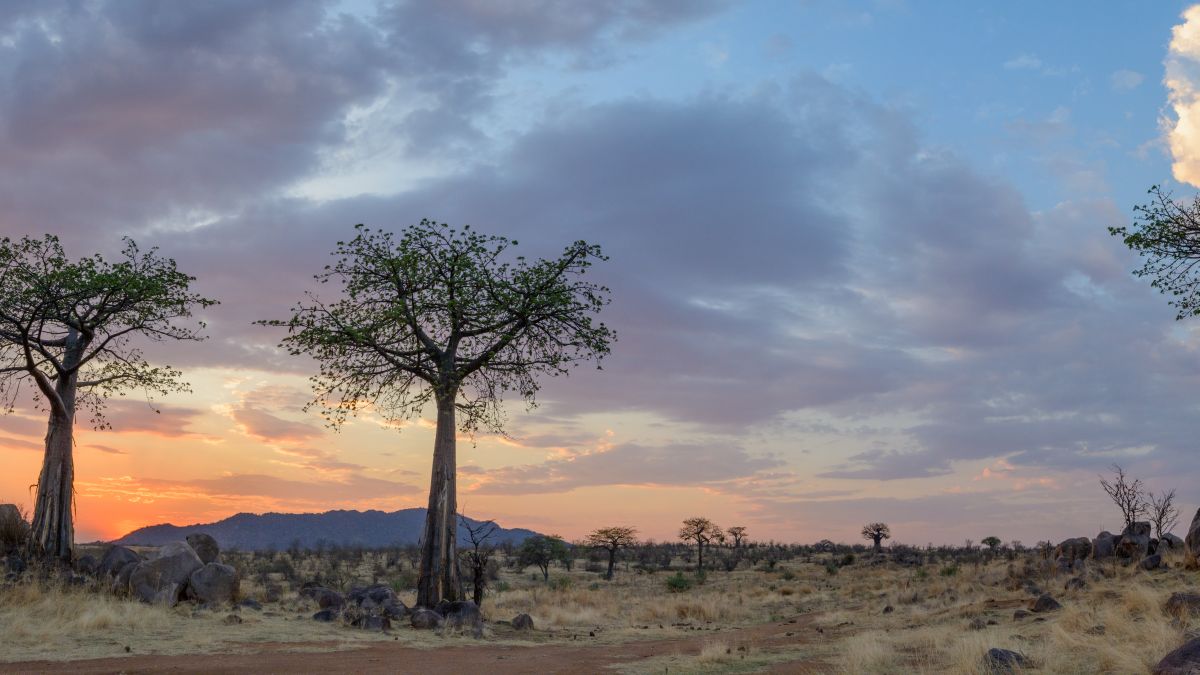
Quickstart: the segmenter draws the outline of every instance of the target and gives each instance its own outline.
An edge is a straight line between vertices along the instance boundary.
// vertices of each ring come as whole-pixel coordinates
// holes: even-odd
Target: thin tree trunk
[[[444,397],[439,399],[437,424],[427,516],[422,540],[417,605],[432,608],[442,600],[459,601],[461,594],[457,563],[456,466],[456,431],[454,397],[450,396],[448,402]]]
[[[606,579],[611,580],[613,577],[613,570],[615,562],[615,556],[616,550],[616,548],[609,549],[609,558]]]
[[[703,570],[703,543],[698,540],[698,561],[697,572],[702,574]]]
[[[72,558],[73,532],[73,420],[68,416],[52,413],[50,419],[46,436],[44,460],[39,478],[29,545],[32,557],[60,560],[69,563]]]

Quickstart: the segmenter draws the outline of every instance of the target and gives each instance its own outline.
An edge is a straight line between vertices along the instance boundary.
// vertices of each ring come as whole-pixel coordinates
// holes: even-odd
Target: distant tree
[[[1165,534],[1169,533],[1178,522],[1179,512],[1174,503],[1176,490],[1172,489],[1157,496],[1152,492],[1147,492],[1147,501],[1150,520],[1154,525],[1157,538],[1161,540]]]
[[[467,532],[470,548],[460,553],[471,575],[473,595],[475,605],[481,607],[483,597],[487,584],[487,566],[494,553],[494,547],[488,544],[488,540],[497,532],[498,528],[492,519],[474,524],[464,516],[460,515],[460,524]]]
[[[891,539],[890,527],[886,523],[878,522],[874,522],[863,526],[861,533],[864,539],[873,541],[873,551],[877,553],[881,552],[881,542],[886,539]]]
[[[747,528],[743,526],[734,526],[726,529],[726,534],[733,539],[733,547],[738,550],[741,547],[742,543],[746,536]]]
[[[168,366],[150,365],[133,341],[200,340],[204,322],[183,325],[195,309],[209,307],[216,302],[189,291],[194,278],[178,271],[174,260],[157,256],[157,248],[144,252],[129,238],[115,263],[96,255],[73,261],[67,258],[57,237],[48,234],[42,238],[0,239],[0,399],[11,412],[24,382],[32,381],[37,405],[49,415],[43,462],[38,480],[29,545],[31,556],[68,561],[72,558],[74,500],[74,426],[78,409],[89,410],[95,428],[109,428],[103,414],[106,399],[139,390],[150,396],[188,390],[180,372]]]
[[[695,541],[697,548],[697,572],[701,573],[704,569],[703,556],[704,548],[714,541],[718,540],[724,536],[723,530],[714,523],[706,518],[700,517],[685,519],[679,533],[679,539],[686,541]]]
[[[342,298],[327,304],[311,294],[295,308],[290,320],[259,322],[289,329],[281,344],[295,355],[310,355],[319,363],[319,374],[313,378],[314,405],[322,406],[335,429],[365,406],[393,421],[411,419],[432,402],[438,410],[432,472],[419,573],[417,605],[431,607],[441,599],[458,600],[456,512],[456,430],[502,429],[501,395],[515,391],[533,406],[540,376],[566,374],[575,363],[601,360],[609,351],[616,334],[593,318],[608,302],[608,289],[581,279],[595,261],[606,260],[599,247],[578,240],[557,259],[530,262],[521,257],[504,261],[515,241],[423,220],[399,236],[358,226],[356,237],[335,247],[336,262],[316,277],[322,284],[335,279],[342,285]]]
[[[993,554],[999,548],[1002,542],[998,537],[992,536],[987,536],[981,540],[981,543],[987,547]]]
[[[1148,506],[1141,479],[1130,480],[1121,466],[1114,464],[1112,468],[1114,475],[1111,481],[1101,477],[1100,482],[1102,487],[1121,512],[1124,520],[1124,527],[1128,528],[1147,512]]]
[[[1121,237],[1126,246],[1144,258],[1143,266],[1133,272],[1135,276],[1151,278],[1151,286],[1171,298],[1167,303],[1176,309],[1176,320],[1200,314],[1200,221],[1200,196],[1194,197],[1191,203],[1176,202],[1171,193],[1156,185],[1149,189],[1150,203],[1134,207],[1135,218],[1132,226],[1108,227],[1110,234]]]
[[[636,535],[637,531],[635,528],[623,526],[614,526],[595,530],[586,537],[584,543],[589,546],[607,551],[608,557],[608,563],[605,578],[611,580],[613,576],[613,570],[618,549],[633,547],[637,542]]]
[[[556,561],[563,562],[569,554],[565,541],[557,535],[535,535],[526,539],[518,550],[519,565],[523,568],[533,565],[538,567],[543,575],[544,581],[548,582],[550,565]]]

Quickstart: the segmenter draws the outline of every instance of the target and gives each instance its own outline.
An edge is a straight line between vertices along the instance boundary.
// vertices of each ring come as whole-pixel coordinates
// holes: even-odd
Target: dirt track
[[[66,662],[58,661],[0,663],[0,672],[67,672],[80,675],[99,673],[295,673],[299,672],[408,673],[484,673],[491,675],[534,673],[538,675],[605,672],[606,667],[662,656],[698,653],[706,642],[718,639],[734,647],[744,645],[756,653],[790,649],[813,643],[820,636],[811,625],[812,617],[801,617],[791,620],[687,638],[635,641],[620,644],[592,645],[557,644],[529,647],[506,645],[454,646],[438,649],[423,649],[380,643],[361,649],[319,652],[286,651],[303,645],[268,645],[258,653],[151,656],[136,656]],[[794,660],[768,665],[766,673],[819,673],[832,672],[825,664],[810,660]]]

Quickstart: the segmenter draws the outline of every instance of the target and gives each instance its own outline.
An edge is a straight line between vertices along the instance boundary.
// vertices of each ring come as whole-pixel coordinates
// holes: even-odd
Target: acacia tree
[[[637,541],[636,536],[637,531],[634,527],[616,526],[597,529],[585,537],[585,545],[595,548],[603,549],[608,552],[608,565],[605,579],[612,580],[613,572],[617,551],[622,548],[626,548],[636,545]]]
[[[437,414],[429,499],[422,540],[417,603],[427,607],[461,595],[456,560],[456,430],[502,429],[501,398],[512,391],[534,406],[539,376],[565,374],[576,362],[598,361],[608,354],[616,334],[593,318],[608,302],[608,289],[581,279],[595,261],[606,260],[599,247],[580,240],[570,245],[557,259],[528,261],[522,257],[508,258],[515,241],[423,220],[398,236],[357,225],[354,239],[336,244],[335,262],[315,278],[321,283],[340,282],[342,293],[338,300],[323,301],[311,293],[295,307],[290,320],[259,322],[289,329],[281,345],[295,355],[308,354],[319,362],[319,373],[312,378],[315,400],[335,428],[365,406],[393,422],[413,418],[432,402]]]
[[[726,529],[726,534],[733,539],[733,546],[735,550],[740,549],[747,532],[747,528],[743,526],[734,526]]]
[[[518,562],[523,569],[531,565],[537,566],[543,575],[544,581],[548,582],[550,565],[557,560],[565,565],[571,554],[565,542],[559,535],[536,535],[526,538],[518,550]]]
[[[698,555],[697,564],[697,573],[702,573],[704,568],[703,563],[703,556],[704,548],[712,542],[720,540],[725,536],[721,528],[707,518],[699,517],[685,519],[678,535],[681,540],[696,542]]]
[[[31,556],[70,561],[73,537],[73,438],[77,410],[89,411],[95,428],[109,427],[102,414],[106,399],[136,389],[151,395],[188,390],[180,372],[168,366],[151,366],[133,340],[200,340],[204,322],[185,322],[195,309],[217,304],[189,290],[194,278],[177,271],[175,260],[158,256],[156,248],[143,252],[128,238],[118,260],[110,263],[98,255],[70,261],[57,238],[49,234],[42,238],[0,239],[0,397],[11,412],[25,383],[32,382],[35,403],[49,415],[43,463],[38,479],[29,546]]]
[[[861,533],[864,539],[873,541],[873,551],[877,553],[881,552],[881,544],[882,540],[891,538],[890,528],[886,523],[878,522],[874,522],[863,526]]]
[[[989,551],[994,554],[1000,546],[1002,542],[997,536],[988,536],[981,539],[981,543],[988,547]]]

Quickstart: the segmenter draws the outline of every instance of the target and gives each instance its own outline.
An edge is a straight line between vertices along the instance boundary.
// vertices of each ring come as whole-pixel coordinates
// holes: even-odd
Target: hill
[[[425,508],[412,508],[389,513],[381,511],[336,510],[323,513],[303,514],[273,513],[259,514],[241,513],[213,523],[179,526],[171,524],[152,525],[135,530],[113,541],[117,544],[155,546],[179,540],[194,532],[204,532],[214,537],[222,547],[249,550],[285,549],[297,542],[303,548],[316,548],[318,543],[377,548],[418,543],[422,532],[426,512]],[[537,533],[530,530],[517,528],[511,529],[498,528],[488,541],[497,544],[507,542],[518,544]],[[466,543],[465,529],[459,526],[460,543]]]

